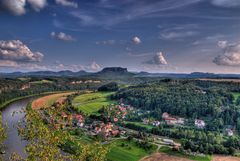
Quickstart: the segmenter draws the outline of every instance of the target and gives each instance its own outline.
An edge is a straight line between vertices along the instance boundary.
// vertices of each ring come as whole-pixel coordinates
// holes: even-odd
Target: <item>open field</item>
[[[52,81],[48,80],[47,80],[43,79],[45,80],[35,81],[30,82],[30,84],[41,84],[50,83],[54,83]]]
[[[213,161],[240,161],[240,158],[229,156],[225,156],[215,155],[212,160]]]
[[[168,154],[168,155],[177,157],[184,158],[191,160],[202,161],[210,161],[212,160],[212,156],[206,155],[208,156],[196,156],[184,154],[180,152],[174,151],[172,151],[172,149],[168,147],[164,146],[162,147],[161,147],[159,151],[162,153]]]
[[[32,102],[32,108],[35,109],[46,108],[54,104],[54,102],[55,102],[60,99],[69,95],[73,94],[75,92],[66,92],[64,93],[59,93],[45,96],[37,99]]]
[[[145,157],[139,161],[194,161],[189,159],[188,159],[175,156],[167,155],[169,154],[159,153],[155,153],[155,154]]]
[[[117,103],[114,101],[110,100],[109,96],[113,94],[113,92],[98,92],[94,93],[82,94],[74,98],[73,102],[73,106],[74,106],[76,110],[81,111],[82,111],[87,114],[91,114],[95,113],[104,106],[106,106],[110,104]]]
[[[149,155],[156,151],[157,147],[158,146],[154,146],[151,150],[147,151],[146,151],[142,148],[138,147],[135,142],[131,141],[130,142],[124,139],[116,139],[118,140],[111,141],[105,144],[105,146],[109,146],[110,150],[108,154],[107,155],[107,160],[110,161],[137,161],[144,157]],[[81,143],[82,144],[89,144],[95,142],[91,138],[85,135],[84,135],[80,137],[76,136],[75,139],[75,141],[77,141]]]
[[[116,141],[111,145],[112,147],[110,151],[107,156],[107,159],[111,161],[137,161],[145,156],[149,155],[157,148],[152,148],[154,149],[148,152],[143,149],[136,146],[134,142],[130,142],[121,140],[117,140],[119,141]]]
[[[151,125],[142,124],[144,123],[140,122],[134,122],[126,121],[123,123],[129,124],[133,124],[138,126],[143,127],[149,130],[150,130],[155,127]]]

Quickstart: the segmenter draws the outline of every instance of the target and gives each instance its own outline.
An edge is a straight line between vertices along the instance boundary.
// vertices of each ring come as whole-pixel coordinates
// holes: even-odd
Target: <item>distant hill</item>
[[[110,79],[121,78],[131,77],[135,75],[135,74],[128,71],[127,68],[115,67],[107,67],[102,70],[94,74],[93,75],[98,77]]]
[[[61,76],[72,77],[83,76],[91,74],[85,71],[82,71],[74,72],[67,70],[64,71],[60,71],[56,72],[52,71],[44,71],[28,72],[25,73],[23,72],[4,73],[0,73],[0,76],[5,77],[15,77],[30,76],[39,77],[37,76],[52,77],[57,77]]]
[[[75,72],[68,70],[60,71],[56,72],[52,71],[46,71],[26,72],[27,73],[22,72],[4,73],[0,73],[1,78],[2,77],[21,77],[25,76],[40,77],[96,77],[104,79],[122,79],[136,77],[152,77],[173,78],[193,78],[191,79],[198,78],[220,78],[227,79],[225,78],[236,79],[240,79],[240,74],[218,74],[210,73],[196,72],[188,74],[184,73],[150,73],[142,71],[143,72],[130,72],[126,69],[128,68],[116,67],[107,67],[98,72],[93,73],[87,72],[82,70],[82,71]]]

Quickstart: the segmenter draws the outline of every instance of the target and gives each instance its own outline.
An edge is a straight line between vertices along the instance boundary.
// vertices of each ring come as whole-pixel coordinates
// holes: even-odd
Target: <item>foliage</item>
[[[0,153],[3,149],[3,143],[7,136],[6,135],[6,127],[7,126],[3,125],[1,112],[0,113]],[[1,161],[1,157],[0,155],[0,159]]]
[[[25,149],[28,155],[26,161],[42,160],[51,161],[57,160],[62,161],[66,160],[83,161],[87,160],[100,161],[105,160],[105,157],[108,151],[108,149],[97,143],[86,145],[74,141],[74,139],[67,130],[63,130],[54,128],[54,125],[50,124],[43,119],[40,111],[30,109],[26,111],[25,121],[26,123],[23,122],[19,127],[19,132],[22,137],[28,141],[28,143]],[[75,150],[75,152],[70,154],[68,153],[65,154],[61,152],[60,145],[65,145],[69,142],[74,142],[77,147]],[[47,111],[52,118],[56,118],[61,121],[60,113],[64,110],[65,106],[60,106],[54,109],[49,108]],[[11,158],[19,158],[15,153]]]
[[[98,91],[117,91],[119,88],[117,83],[115,82],[111,82],[109,83],[104,85],[98,88]]]

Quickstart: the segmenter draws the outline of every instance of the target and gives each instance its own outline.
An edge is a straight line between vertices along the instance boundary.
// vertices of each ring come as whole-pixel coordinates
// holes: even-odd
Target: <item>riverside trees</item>
[[[3,143],[6,138],[6,130],[5,132],[6,127],[3,125],[1,111],[0,113],[0,161],[1,159],[1,153],[3,153]]]

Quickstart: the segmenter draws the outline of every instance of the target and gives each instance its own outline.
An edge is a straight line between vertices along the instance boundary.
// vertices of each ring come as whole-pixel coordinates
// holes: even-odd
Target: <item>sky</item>
[[[51,70],[53,71],[68,70],[76,71],[83,70],[94,72],[98,71],[105,67],[111,67],[115,66],[126,67],[130,71],[144,71],[158,73],[183,73],[200,72],[223,73],[240,73],[240,0],[0,0],[0,72]]]

